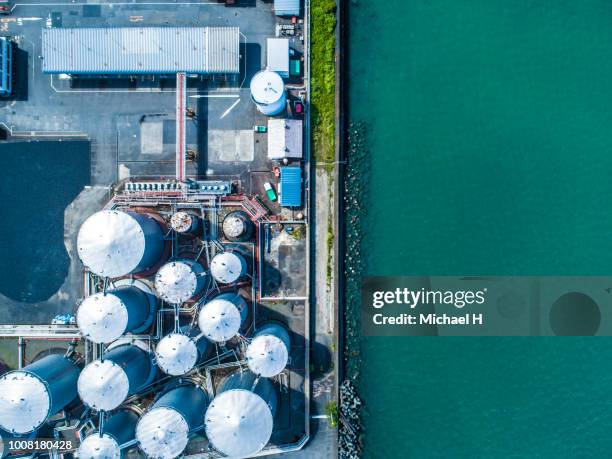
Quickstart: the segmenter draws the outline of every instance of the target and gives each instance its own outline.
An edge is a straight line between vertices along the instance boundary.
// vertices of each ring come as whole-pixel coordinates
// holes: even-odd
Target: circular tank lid
[[[145,237],[142,229],[137,220],[125,212],[113,210],[103,210],[92,215],[83,223],[78,233],[77,242],[78,254],[84,265],[97,275],[112,278],[127,275],[136,269],[141,262],[145,249]]]
[[[236,306],[230,301],[218,298],[212,300],[204,305],[201,309],[198,316],[198,324],[202,334],[212,341],[219,342],[225,342],[238,334],[242,321],[240,312]]]
[[[78,449],[78,457],[85,459],[120,459],[121,455],[120,446],[114,438],[107,434],[101,436],[97,433],[90,435],[83,440]]]
[[[196,292],[197,282],[197,275],[187,263],[177,261],[173,261],[162,266],[155,277],[155,287],[160,297],[165,301],[172,304],[180,304],[192,298]]]
[[[251,94],[255,102],[261,104],[273,104],[283,97],[284,91],[284,84],[282,79],[278,73],[272,71],[264,70],[254,75],[251,81],[250,86]]]
[[[129,380],[125,371],[117,364],[109,360],[96,360],[87,365],[82,371],[79,376],[77,386],[79,396],[86,405],[97,410],[104,410],[108,411],[117,407],[127,398],[129,391]]]
[[[258,395],[247,390],[237,389],[223,392],[213,399],[205,415],[205,428],[207,436],[215,449],[228,456],[247,457],[255,454],[263,449],[270,439],[273,428],[273,417],[270,409],[264,400]]]
[[[222,224],[223,231],[226,236],[236,238],[241,236],[245,233],[246,229],[245,223],[243,219],[237,216],[228,215],[223,221],[223,226]]]
[[[76,316],[76,322],[83,335],[95,343],[109,343],[119,338],[125,332],[128,322],[128,312],[126,306],[120,298],[112,293],[98,293],[84,299],[78,309]]]
[[[288,351],[284,342],[276,336],[272,335],[261,335],[254,338],[247,347],[246,356],[248,365],[252,372],[263,377],[273,377],[283,371],[287,364],[288,360]]]
[[[232,283],[238,280],[243,274],[243,265],[240,256],[232,252],[224,252],[214,256],[211,262],[210,271],[214,279],[222,283]]]
[[[0,376],[0,427],[10,432],[21,434],[30,432],[37,428],[47,419],[51,406],[50,396],[44,382],[34,375],[25,371],[13,371]]]
[[[189,427],[183,416],[174,409],[166,407],[154,408],[142,416],[136,427],[136,437],[140,444],[141,449],[150,457],[154,458],[165,459],[175,458],[181,454],[187,445],[188,441]]]
[[[196,344],[192,339],[185,335],[177,333],[172,333],[161,339],[158,344],[155,351],[159,367],[167,374],[176,376],[185,374],[194,367],[197,361],[198,355]]]
[[[193,223],[193,217],[188,212],[180,211],[172,215],[170,223],[173,230],[177,232],[182,233],[188,232],[191,228]]]

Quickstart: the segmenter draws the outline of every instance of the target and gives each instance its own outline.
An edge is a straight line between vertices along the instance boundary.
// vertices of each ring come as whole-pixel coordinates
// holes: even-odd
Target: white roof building
[[[287,119],[268,119],[268,159],[274,159],[295,158],[300,160],[303,156],[303,124],[301,120]]]
[[[278,73],[281,77],[288,78],[289,76],[289,40],[285,38],[267,38],[267,69]]]

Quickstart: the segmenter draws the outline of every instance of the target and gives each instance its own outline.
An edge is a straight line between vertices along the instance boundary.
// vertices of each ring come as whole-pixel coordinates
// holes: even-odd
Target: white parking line
[[[237,106],[240,101],[240,99],[237,99],[220,117],[220,119],[222,119],[229,114],[232,109],[236,106]]]
[[[213,93],[209,94],[204,94],[187,96],[190,98],[238,98],[241,96],[238,94],[224,94]]]

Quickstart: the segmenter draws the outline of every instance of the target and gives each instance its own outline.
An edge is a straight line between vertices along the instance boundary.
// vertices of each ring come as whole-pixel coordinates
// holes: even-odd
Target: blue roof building
[[[300,0],[274,0],[274,11],[277,16],[300,16]]]
[[[288,207],[300,207],[302,204],[302,191],[301,187],[302,177],[301,167],[280,167],[280,185],[279,189],[280,201],[281,206]]]
[[[10,95],[12,89],[12,45],[10,40],[6,37],[0,37],[0,96]]]

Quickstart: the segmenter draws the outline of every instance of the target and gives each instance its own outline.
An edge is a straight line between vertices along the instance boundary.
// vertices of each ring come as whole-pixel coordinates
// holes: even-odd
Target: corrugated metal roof
[[[303,154],[303,125],[302,120],[286,119],[268,119],[268,159],[298,158],[302,158]]]
[[[299,16],[300,12],[300,0],[274,0],[274,10],[276,15],[281,16]]]
[[[275,71],[284,77],[289,77],[289,40],[285,38],[267,38],[267,70]]]
[[[211,28],[207,27],[128,27],[124,28],[60,28],[42,29],[43,72],[48,73],[91,74],[167,74],[179,72],[194,73],[239,73],[239,29],[234,27]]]
[[[297,207],[301,206],[301,167],[280,167],[280,205],[287,207]]]

